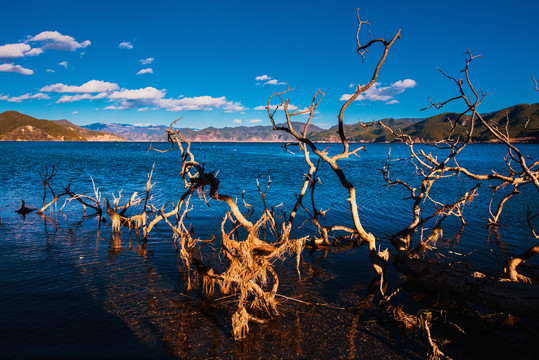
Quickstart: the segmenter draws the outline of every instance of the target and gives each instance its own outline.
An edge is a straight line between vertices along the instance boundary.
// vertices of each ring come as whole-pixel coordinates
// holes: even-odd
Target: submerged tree
[[[288,257],[296,257],[298,274],[302,250],[307,246],[317,248],[348,244],[366,245],[376,278],[383,288],[385,266],[390,257],[390,249],[381,249],[379,239],[369,231],[369,224],[362,221],[356,188],[341,165],[343,160],[357,155],[364,147],[351,150],[345,131],[344,118],[347,109],[359,96],[373,86],[392,47],[400,37],[400,29],[389,41],[371,36],[366,43],[360,42],[360,30],[367,22],[360,19],[358,11],[357,52],[363,60],[377,46],[381,46],[381,54],[369,80],[344,103],[339,112],[337,132],[342,150],[332,155],[309,138],[308,129],[325,94],[319,90],[308,107],[291,109],[288,97],[292,89],[270,95],[267,105],[268,115],[274,130],[286,132],[295,138],[295,143],[285,145],[299,147],[306,165],[304,177],[298,181],[298,192],[290,210],[267,203],[266,197],[271,181],[270,176],[264,185],[260,177],[255,179],[260,197],[260,208],[256,209],[242,197],[244,211],[232,195],[222,193],[217,175],[196,158],[190,143],[172,123],[167,132],[170,150],[179,154],[181,178],[185,189],[182,195],[171,203],[159,206],[152,201],[152,171],[147,177],[145,193],[141,198],[136,192],[122,205],[121,194],[112,201],[102,199],[99,190],[94,187],[94,196],[73,193],[69,184],[60,192],[54,192],[50,183],[56,169],[41,174],[44,191],[42,213],[62,197],[80,202],[85,208],[93,208],[100,217],[107,217],[116,236],[124,228],[136,230],[142,241],[146,241],[155,227],[162,222],[169,226],[182,261],[188,291],[195,287],[209,299],[217,292],[223,295],[231,294],[235,299],[235,309],[231,319],[235,339],[243,339],[249,330],[249,322],[264,322],[280,313],[276,298],[279,288],[279,278],[275,263]],[[409,156],[405,159],[392,159],[391,152],[381,170],[381,178],[389,186],[400,186],[409,194],[411,222],[389,237],[394,261],[404,273],[421,280],[424,286],[445,290],[487,306],[529,316],[537,316],[539,301],[536,280],[533,275],[524,276],[515,269],[538,251],[537,245],[508,263],[506,277],[502,278],[454,268],[447,264],[434,261],[427,253],[437,251],[431,246],[443,236],[443,225],[447,218],[455,217],[465,226],[464,208],[478,193],[480,184],[486,182],[493,187],[493,193],[506,186],[513,190],[498,201],[489,223],[496,226],[505,203],[518,194],[521,186],[533,186],[539,191],[539,162],[522,153],[511,141],[509,128],[486,122],[477,109],[485,95],[474,87],[470,79],[469,66],[476,57],[467,52],[464,79],[457,79],[442,73],[457,86],[458,95],[446,102],[434,103],[429,107],[440,108],[450,102],[460,100],[464,102],[464,110],[451,124],[451,129],[444,140],[431,145],[443,155],[438,155],[416,146],[416,139],[379,123],[409,148]],[[480,124],[507,147],[506,169],[480,174],[459,165],[459,155],[473,141],[475,128]],[[318,172],[323,163],[330,167],[337,177],[347,197],[349,218],[329,225],[325,218],[326,211],[316,207],[316,191],[319,180]],[[209,239],[198,239],[187,217],[192,208],[191,199],[196,193],[206,205],[213,201],[226,204],[227,210],[223,216],[220,232]],[[446,194],[441,200],[435,197],[433,189],[447,181],[456,180],[462,175],[474,182],[460,194]],[[411,181],[394,177],[394,163],[404,161],[412,166],[407,171],[415,175]],[[291,236],[302,231],[296,221],[300,211],[314,224],[318,232]],[[300,131],[292,120],[296,116],[306,117],[307,121]],[[526,222],[534,235],[533,220],[536,216],[530,209]],[[281,113],[286,119],[285,125],[279,125],[276,119]],[[457,126],[465,129],[465,137],[456,136]],[[52,195],[53,199],[46,203],[47,191]],[[388,303],[390,297],[384,295],[384,302]]]

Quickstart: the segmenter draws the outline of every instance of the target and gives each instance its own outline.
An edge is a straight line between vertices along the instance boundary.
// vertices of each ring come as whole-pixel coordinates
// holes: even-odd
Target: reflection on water
[[[176,160],[172,154],[147,153],[148,144],[0,143],[0,180],[3,185],[0,195],[0,307],[0,346],[3,358],[260,358],[373,358],[378,357],[421,358],[423,346],[407,343],[402,352],[404,338],[371,321],[376,315],[369,292],[372,270],[366,259],[365,249],[355,247],[304,251],[299,279],[293,261],[277,265],[281,281],[279,302],[283,315],[266,324],[250,324],[252,330],[244,342],[232,341],[230,318],[235,304],[218,294],[212,302],[193,292],[185,294],[186,275],[168,229],[159,226],[145,243],[128,231],[113,237],[109,224],[102,224],[97,217],[83,217],[82,211],[75,205],[39,216],[33,212],[24,217],[14,213],[23,198],[32,208],[41,205],[42,190],[38,172],[45,164],[58,168],[57,187],[73,178],[73,190],[91,193],[91,175],[105,197],[121,189],[127,194],[144,189],[146,175],[155,161],[154,203],[161,204],[178,197],[182,190]],[[194,144],[194,151],[206,160],[206,168],[220,170],[219,176],[224,192],[239,197],[244,189],[247,202],[256,205],[259,200],[254,179],[259,173],[271,172],[272,184],[265,200],[272,204],[282,203],[285,210],[292,203],[305,169],[299,156],[287,153],[277,144]],[[487,229],[486,220],[489,192],[486,188],[465,212],[468,225],[462,229],[458,223],[447,222],[444,235],[435,245],[440,248],[462,253],[474,251],[470,259],[486,269],[493,268],[505,259],[529,247],[531,240],[526,228],[512,226],[525,212],[525,207],[511,200],[501,221],[505,226]],[[383,236],[400,229],[411,217],[409,202],[400,190],[382,186],[382,177],[373,170],[385,161],[388,145],[372,144],[362,158],[344,161],[352,180],[361,191],[360,214],[367,229],[382,238],[383,247],[388,245]],[[317,206],[325,209],[333,206],[325,218],[328,224],[338,221],[348,222],[346,197],[330,169],[322,167]],[[194,210],[188,215],[198,237],[207,238],[218,231],[224,207],[213,202],[210,209],[202,203],[193,201]],[[462,161],[472,162],[479,172],[494,165],[475,153]],[[521,194],[532,205],[537,206],[537,194]],[[394,284],[401,280],[391,266],[388,277]],[[313,226],[305,222],[301,232],[313,232]],[[460,192],[458,184],[443,191]],[[405,293],[396,300],[412,302]],[[391,150],[396,157],[402,149]],[[236,160],[239,152],[244,163]],[[527,150],[537,153],[537,146]]]
[[[19,220],[20,231],[10,230],[11,237],[2,236],[2,275],[2,288],[7,289],[2,300],[2,307],[11,311],[2,318],[2,349],[7,358],[79,358],[81,353],[90,358],[158,358],[169,356],[184,358],[258,358],[268,353],[278,358],[316,358],[332,356],[356,358],[363,347],[380,356],[394,351],[394,346],[381,326],[364,322],[375,318],[375,308],[360,312],[352,309],[366,297],[369,278],[366,264],[351,266],[364,250],[357,248],[341,254],[339,264],[333,264],[332,253],[306,252],[301,265],[302,279],[298,278],[293,261],[279,266],[282,284],[280,291],[284,296],[306,302],[301,303],[285,298],[278,300],[284,315],[265,325],[254,324],[252,334],[243,343],[233,342],[230,320],[234,307],[229,298],[217,298],[210,302],[202,301],[198,294],[185,294],[184,280],[172,242],[166,240],[140,241],[125,233],[120,237],[113,237],[107,228],[97,233],[92,227],[60,217],[53,222],[34,216]],[[333,307],[308,305],[318,303],[350,309],[345,311]],[[23,344],[31,340],[34,346],[27,348]],[[341,268],[348,267],[349,274],[342,274]],[[377,343],[376,351],[371,348],[373,341]],[[28,229],[33,229],[31,236],[26,236]]]

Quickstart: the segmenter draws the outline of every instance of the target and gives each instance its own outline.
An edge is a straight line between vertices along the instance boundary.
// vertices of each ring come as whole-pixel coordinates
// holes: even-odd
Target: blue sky
[[[474,84],[489,93],[481,108],[481,112],[489,112],[516,104],[539,102],[539,94],[533,88],[532,76],[539,78],[539,46],[537,24],[539,1],[362,1],[159,1],[73,1],[66,1],[26,1],[2,3],[2,20],[0,27],[0,111],[15,110],[43,119],[66,119],[81,125],[97,122],[143,124],[168,124],[181,116],[181,126],[198,128],[270,124],[264,107],[273,92],[285,90],[287,81],[295,90],[288,94],[291,105],[307,106],[318,89],[326,93],[313,122],[323,127],[334,125],[344,96],[353,92],[352,86],[368,82],[378,53],[374,50],[363,64],[356,52],[355,35],[357,24],[355,9],[360,7],[360,16],[372,25],[363,27],[360,39],[367,40],[369,28],[375,37],[391,38],[399,28],[403,36],[392,48],[374,90],[350,106],[345,118],[346,123],[391,117],[428,117],[440,111],[420,112],[428,103],[428,97],[440,101],[456,95],[456,90],[449,81],[438,73],[437,66],[455,77],[464,64],[464,51],[483,56],[472,64],[471,73]],[[447,107],[446,111],[460,111],[463,105]]]

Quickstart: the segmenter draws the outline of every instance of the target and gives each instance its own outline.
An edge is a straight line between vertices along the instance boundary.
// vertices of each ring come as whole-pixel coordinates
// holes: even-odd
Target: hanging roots
[[[244,339],[249,330],[248,324],[250,317],[246,309],[242,306],[239,310],[232,315],[232,327],[234,338],[238,340]]]

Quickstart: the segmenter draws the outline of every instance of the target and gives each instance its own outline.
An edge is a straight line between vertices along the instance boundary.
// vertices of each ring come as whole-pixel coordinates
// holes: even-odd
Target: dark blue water
[[[167,226],[157,226],[145,244],[125,230],[120,239],[113,240],[109,225],[100,225],[96,217],[85,217],[79,204],[71,203],[60,211],[63,201],[43,216],[32,213],[24,217],[14,212],[24,198],[28,206],[37,208],[42,205],[43,188],[38,172],[54,166],[58,173],[51,183],[58,192],[71,180],[71,189],[78,193],[93,194],[92,178],[103,199],[116,197],[121,189],[125,202],[135,190],[143,194],[147,175],[155,163],[152,203],[158,207],[178,198],[184,190],[180,175],[179,154],[175,152],[161,153],[150,151],[148,143],[71,143],[49,142],[20,143],[0,142],[0,358],[107,358],[216,357],[233,354],[253,357],[268,346],[285,346],[271,336],[262,344],[255,341],[247,348],[222,345],[231,340],[229,317],[194,303],[184,293],[184,276]],[[216,143],[198,143],[191,146],[197,160],[208,170],[220,171],[221,192],[240,198],[244,189],[246,201],[257,207],[261,204],[255,180],[258,175],[263,184],[270,174],[272,183],[267,194],[268,204],[290,211],[307,169],[301,155],[288,153],[278,144]],[[492,191],[486,182],[480,188],[478,197],[464,211],[468,224],[458,236],[459,221],[448,220],[444,229],[444,237],[436,244],[446,256],[472,253],[465,259],[484,271],[499,273],[504,260],[532,246],[534,242],[525,221],[527,204],[539,212],[538,192],[532,186],[522,186],[522,193],[508,202],[496,231],[487,228],[488,205]],[[390,144],[368,144],[366,152],[341,162],[349,179],[357,188],[360,217],[365,228],[380,238],[380,244],[386,248],[389,242],[383,237],[402,229],[411,220],[411,203],[406,192],[396,187],[386,187],[378,170],[385,162]],[[338,305],[343,291],[349,293],[355,286],[364,289],[374,274],[361,247],[345,251],[326,254],[305,251],[303,269],[310,280],[300,282],[301,291],[316,291],[316,298]],[[325,166],[317,172],[322,182],[317,186],[316,205],[319,209],[329,209],[325,220],[328,225],[338,223],[351,226],[345,192],[329,167]],[[505,148],[499,145],[473,144],[461,157],[460,164],[480,173],[503,168]],[[219,233],[220,222],[227,209],[221,204],[211,203],[209,208],[200,200],[194,198],[188,219],[201,239]],[[436,199],[453,199],[477,183],[463,177],[442,180],[430,193]],[[295,296],[298,286],[294,268],[285,266],[280,292]],[[394,176],[413,182],[414,176],[409,163],[395,166]],[[407,157],[407,148],[401,145],[391,145],[392,157]],[[523,152],[538,158],[539,145],[521,145]],[[303,236],[314,232],[313,226],[307,222],[293,234]],[[302,212],[296,222],[300,226],[307,217]],[[330,153],[340,149],[338,145],[327,145]],[[160,143],[152,146],[164,149],[169,145]]]

